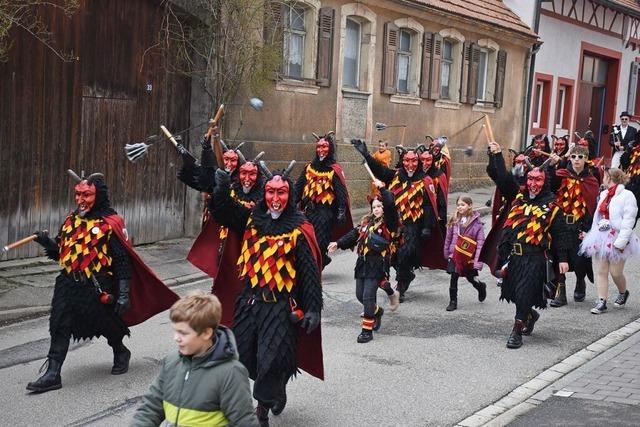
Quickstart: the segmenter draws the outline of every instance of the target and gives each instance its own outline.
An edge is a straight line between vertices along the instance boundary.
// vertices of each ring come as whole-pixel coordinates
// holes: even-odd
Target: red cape
[[[236,232],[232,234],[231,229],[226,241],[221,264],[224,268],[216,269],[217,274],[216,281],[218,285],[214,287],[215,294],[221,302],[223,309],[223,313],[221,323],[227,326],[233,324],[235,305],[237,299],[242,290],[243,283],[239,280],[236,264],[241,249],[242,241]],[[297,364],[299,368],[320,379],[324,379],[321,326],[320,324],[312,333],[308,334],[300,328],[298,329]],[[313,226],[306,220],[300,227],[308,243],[317,265],[319,274],[322,270],[322,255],[318,246]],[[320,283],[320,276],[317,281]]]
[[[220,225],[210,217],[205,222],[201,231],[194,242],[187,256],[187,260],[193,265],[209,275],[210,277],[215,278],[218,271],[218,259],[217,255],[220,242],[219,237]]]
[[[341,182],[345,189],[347,199],[346,200],[345,221],[341,223],[337,223],[332,227],[331,234],[331,241],[337,241],[341,237],[350,231],[353,227],[353,220],[351,215],[350,204],[350,199],[348,191],[346,191],[347,188],[344,173],[342,167],[336,162],[330,165]]]
[[[432,230],[430,238],[421,241],[419,250],[420,254],[420,261],[422,266],[425,266],[431,269],[439,269],[446,270],[447,266],[447,262],[444,258],[443,254],[444,240],[440,230],[440,226],[437,224]],[[428,197],[434,213],[438,218],[438,213],[436,195],[433,181],[430,177],[426,176],[423,179]],[[443,178],[439,181],[445,181]]]
[[[597,178],[592,175],[588,175],[585,177],[580,177],[579,180],[581,184],[580,188],[584,197],[587,209],[590,215],[593,217],[596,208],[597,200],[599,193],[599,183]],[[555,175],[563,178],[568,177],[575,177],[566,169],[557,169]]]
[[[133,248],[125,232],[124,219],[115,214],[103,218],[111,227],[117,237],[129,253],[131,260],[133,272],[130,284],[129,298],[131,303],[130,307],[122,317],[124,323],[128,326],[134,326],[163,311],[171,307],[179,298],[176,294],[167,287],[153,272],[138,255]]]

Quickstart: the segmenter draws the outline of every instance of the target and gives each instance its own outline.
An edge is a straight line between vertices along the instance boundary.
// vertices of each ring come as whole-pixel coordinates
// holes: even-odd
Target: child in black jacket
[[[389,296],[391,311],[397,308],[399,301],[399,294],[393,291],[388,281],[390,260],[394,247],[393,240],[398,228],[398,219],[393,194],[384,187],[384,183],[376,179],[374,183],[380,190],[380,194],[371,201],[371,212],[362,219],[361,224],[342,237],[336,242],[330,242],[328,249],[330,253],[338,249],[348,249],[356,247],[358,257],[355,268],[356,290],[356,297],[364,305],[364,312],[362,316],[362,330],[357,339],[358,343],[365,343],[373,340],[373,332],[380,328],[382,315],[384,311],[376,302],[376,295],[378,287],[382,287]]]

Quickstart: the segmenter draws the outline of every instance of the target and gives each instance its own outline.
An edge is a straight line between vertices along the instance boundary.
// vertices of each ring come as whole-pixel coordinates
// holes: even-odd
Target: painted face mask
[[[527,187],[531,196],[537,196],[541,191],[544,185],[545,181],[545,173],[538,168],[535,168],[529,172],[527,176]]]
[[[329,154],[330,148],[329,142],[322,138],[322,139],[318,140],[316,144],[316,152],[318,157],[320,161],[324,160]]]
[[[240,166],[239,171],[239,180],[244,192],[247,193],[252,189],[255,184],[257,180],[258,172],[258,168],[253,162],[247,162]]]
[[[407,151],[404,155],[402,161],[403,167],[409,177],[412,177],[417,169],[418,163],[418,157],[414,151]]]
[[[425,172],[430,169],[433,164],[433,155],[428,152],[424,152],[420,154],[420,160],[422,164],[423,169]]]
[[[576,145],[586,147],[588,150],[589,146],[589,141],[587,139],[583,138],[580,138],[576,144]]]
[[[265,184],[265,202],[273,218],[279,217],[286,207],[288,203],[289,193],[289,183],[279,175],[276,175]]]
[[[441,152],[443,145],[439,140],[435,140],[432,144],[431,149],[433,156],[438,156]]]
[[[75,201],[78,207],[78,214],[83,217],[92,209],[95,203],[96,197],[96,189],[94,184],[92,184],[85,180],[83,180],[75,186]]]
[[[519,177],[519,178],[524,176],[526,170],[526,166],[525,157],[522,153],[515,157],[514,164],[512,168],[512,173],[515,177]]]
[[[560,154],[563,153],[566,147],[566,141],[562,138],[558,139],[557,139],[554,145],[554,151],[556,154]]]
[[[235,151],[231,150],[227,150],[223,155],[223,161],[225,170],[227,173],[231,173],[237,168],[238,160],[238,155]]]

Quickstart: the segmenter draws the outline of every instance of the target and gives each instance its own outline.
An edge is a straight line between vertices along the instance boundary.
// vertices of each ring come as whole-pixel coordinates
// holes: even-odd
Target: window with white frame
[[[346,20],[345,39],[344,51],[343,74],[343,86],[353,88],[359,88],[360,57],[362,30],[360,22],[354,19],[349,18]]]
[[[444,39],[442,47],[442,54],[440,76],[440,99],[451,99],[451,79],[453,71],[453,54],[454,44],[452,40]]]
[[[397,74],[397,78],[396,87],[398,92],[403,93],[408,93],[411,76],[412,48],[412,35],[407,29],[401,29],[399,32],[399,41],[397,59],[398,57],[397,66],[398,67]]]
[[[556,111],[555,120],[556,128],[561,129],[564,123],[564,119],[565,111],[564,111],[567,93],[567,87],[561,84],[558,89],[558,95],[556,106]]]
[[[532,109],[533,115],[532,120],[534,128],[540,128],[542,115],[542,110],[544,95],[544,86],[545,88],[544,82],[540,81],[536,82],[534,100],[533,111]]]
[[[284,43],[283,50],[284,74],[289,77],[298,78],[303,78],[306,30],[305,25],[305,8],[295,4],[287,4],[284,8],[284,14],[283,18],[284,28]]]
[[[478,75],[477,98],[478,101],[487,101],[487,92],[488,70],[488,50],[483,48],[480,52],[478,71]]]

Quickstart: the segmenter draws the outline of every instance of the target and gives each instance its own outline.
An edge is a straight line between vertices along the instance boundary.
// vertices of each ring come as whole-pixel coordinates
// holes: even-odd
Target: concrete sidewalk
[[[60,267],[46,257],[33,258],[0,262],[0,325],[7,324],[48,314],[53,292],[53,286]],[[193,238],[183,238],[135,247],[138,253],[165,284],[174,286],[186,284],[206,278],[205,274],[186,261],[186,256],[193,242]],[[472,196],[477,210],[484,215],[491,209],[484,204],[493,194],[493,187],[483,187],[463,193],[451,193],[449,197],[449,214],[455,209],[455,202],[459,195],[464,194]],[[369,209],[363,208],[352,210],[354,221],[358,221]]]
[[[527,383],[523,384],[504,397],[460,422],[459,427],[491,426],[506,426],[556,425],[573,426],[596,425],[619,426],[638,426],[640,418],[640,318],[609,334],[546,370]],[[615,316],[614,310],[604,316]]]

